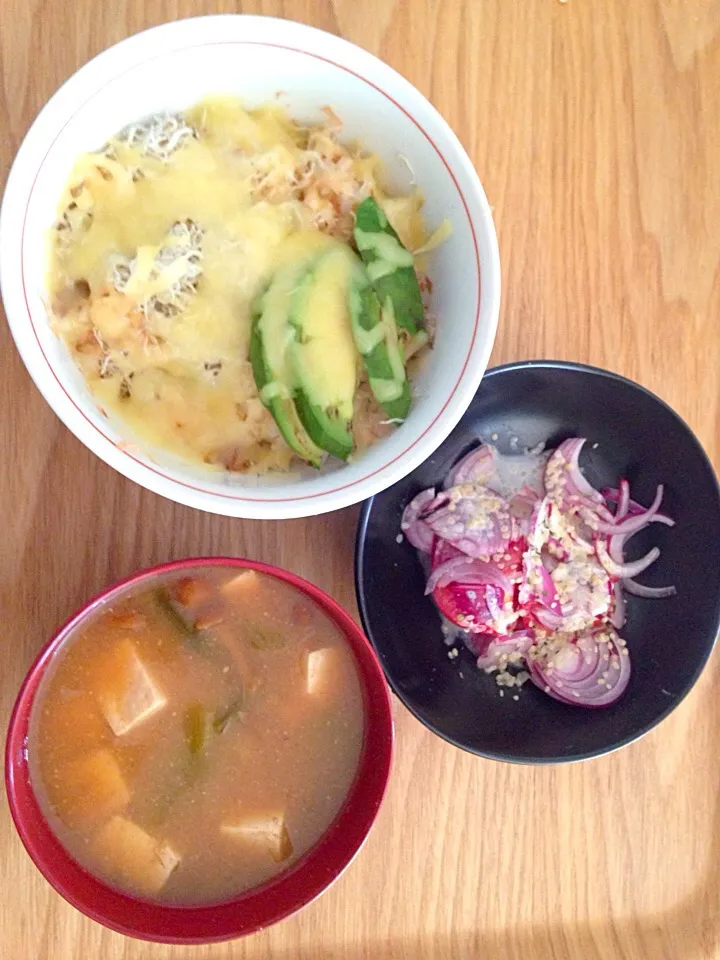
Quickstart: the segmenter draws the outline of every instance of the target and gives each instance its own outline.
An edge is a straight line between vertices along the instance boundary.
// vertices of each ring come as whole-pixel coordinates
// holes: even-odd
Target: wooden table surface
[[[545,356],[600,364],[636,379],[663,397],[691,424],[718,467],[720,449],[720,2],[709,0],[263,0],[239,4],[204,0],[0,0],[0,175],[4,178],[21,138],[44,101],[84,60],[126,35],[156,23],[197,13],[240,11],[292,17],[341,34],[387,60],[429,97],[459,134],[484,181],[499,231],[504,295],[494,362]],[[515,767],[477,759],[440,742],[396,703],[397,752],[388,798],[364,851],[330,891],[298,916],[244,941],[204,948],[163,947],[127,940],[85,919],[55,895],[30,862],[12,828],[6,802],[0,810],[0,955],[7,960],[167,960],[184,957],[362,960],[691,960],[720,957],[720,660],[715,655],[696,688],[670,719],[640,742],[608,758],[560,768]],[[278,523],[229,520],[178,507],[130,483],[95,458],[59,423],[29,379],[4,324],[0,328],[0,447],[5,466],[0,477],[0,693],[3,724],[28,664],[53,627],[92,592],[143,565],[194,554],[228,553],[276,562],[318,583],[355,614],[352,568],[355,509],[315,519]]]

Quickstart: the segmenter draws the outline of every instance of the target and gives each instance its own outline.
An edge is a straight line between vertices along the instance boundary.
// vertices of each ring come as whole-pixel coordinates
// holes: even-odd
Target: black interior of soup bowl
[[[662,401],[633,382],[599,369],[558,362],[543,361],[510,365],[488,371],[465,416],[436,453],[402,481],[366,502],[361,515],[356,545],[356,586],[363,625],[378,653],[393,691],[427,727],[457,746],[486,757],[519,762],[558,762],[593,757],[631,742],[663,719],[689,691],[709,656],[720,627],[720,493],[715,474],[702,448],[685,423]],[[596,709],[574,707],[552,699],[528,682],[520,691],[506,690],[502,699],[493,677],[477,669],[472,653],[461,647],[457,658],[449,659],[438,612],[430,598],[423,595],[425,575],[411,544],[398,538],[403,507],[422,489],[440,485],[452,465],[481,439],[491,441],[504,453],[544,443],[551,448],[570,435],[588,437],[580,465],[595,487],[615,486],[620,476],[630,480],[633,497],[649,506],[659,482],[666,486],[662,510],[677,521],[673,529],[655,523],[628,543],[628,558],[639,556],[655,544],[661,548],[661,557],[639,580],[652,586],[675,583],[678,596],[657,600],[628,597],[628,619],[621,633],[627,640],[634,668],[628,689],[614,706]]]

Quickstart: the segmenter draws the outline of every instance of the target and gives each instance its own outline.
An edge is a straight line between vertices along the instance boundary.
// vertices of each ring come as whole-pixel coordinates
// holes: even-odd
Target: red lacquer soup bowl
[[[235,938],[254,932],[293,914],[328,888],[358,853],[375,820],[388,783],[393,745],[393,722],[388,688],[375,653],[359,627],[335,601],[315,586],[289,572],[267,564],[242,559],[204,558],[167,563],[138,573],[97,595],[69,619],[43,648],[22,685],[11,717],[6,746],[6,785],[10,809],[20,837],[35,864],[59,894],[84,914],[116,931],[137,938],[170,943],[204,943]],[[364,734],[357,771],[343,806],[321,839],[296,863],[268,882],[220,903],[189,906],[159,903],[120,892],[82,868],[58,840],[42,812],[32,784],[28,760],[33,745],[29,733],[33,704],[44,674],[63,644],[97,609],[118,599],[134,588],[150,587],[156,578],[202,566],[251,569],[278,578],[318,604],[341,632],[354,656],[363,696]]]

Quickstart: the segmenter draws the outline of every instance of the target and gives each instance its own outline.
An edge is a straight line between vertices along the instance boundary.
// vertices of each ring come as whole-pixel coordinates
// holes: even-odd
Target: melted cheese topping
[[[377,196],[404,242],[411,250],[426,240],[419,195],[387,199],[377,182],[377,160],[339,143],[331,129],[299,127],[277,106],[247,112],[237,100],[223,97],[204,101],[180,118],[151,120],[119,135],[100,152],[79,158],[60,203],[52,250],[49,281],[56,331],[65,339],[100,406],[125,421],[139,440],[192,461],[238,470],[288,469],[292,456],[257,393],[248,356],[252,303],[286,256],[288,238],[324,232],[344,241],[351,235],[355,205],[371,192]],[[348,328],[328,333],[326,327],[316,349],[332,350],[341,377],[358,363]],[[336,308],[339,280],[316,298],[329,297],[333,302],[312,304],[318,312]]]

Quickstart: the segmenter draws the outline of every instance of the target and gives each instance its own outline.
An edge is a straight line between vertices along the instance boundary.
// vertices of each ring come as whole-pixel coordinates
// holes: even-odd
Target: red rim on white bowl
[[[224,515],[261,518],[288,518],[323,513],[358,502],[393,484],[430,455],[452,430],[474,395],[489,360],[497,326],[500,294],[499,256],[491,212],[479,178],[457,137],[433,106],[407,80],[367,52],[330,34],[291,21],[240,15],[221,15],[178,21],[142,32],[104,51],[74,74],[46,104],[25,138],[9,176],[0,217],[0,283],[10,327],[25,364],[44,397],[70,430],[104,461],[134,481],[176,502]],[[406,167],[399,157],[409,157],[424,195],[430,227],[449,217],[454,234],[434,252],[430,272],[438,330],[433,354],[414,384],[416,398],[410,415],[401,428],[350,464],[337,464],[318,473],[307,472],[276,480],[213,474],[182,464],[158,452],[147,453],[97,408],[66,350],[49,328],[45,297],[45,235],[74,159],[137,117],[164,109],[181,109],[211,92],[238,93],[251,104],[269,100],[280,90],[288,91],[284,102],[293,115],[309,117],[329,102],[345,122],[348,133],[382,156],[392,180],[399,182]]]
[[[180,560],[143,570],[101,592],[74,614],[42,649],[23,682],[12,713],[6,742],[5,779],[11,814],[23,844],[39,870],[62,897],[87,916],[120,933],[137,938],[168,943],[207,943],[231,939],[253,933],[298,911],[326,890],[340,875],[359,852],[377,816],[389,779],[393,748],[394,730],[389,690],[375,652],[357,624],[331,597],[309,582],[285,570],[261,562],[223,557]],[[156,577],[204,566],[222,566],[252,569],[278,578],[317,603],[343,633],[354,655],[363,694],[365,732],[357,772],[343,806],[323,837],[291,868],[266,883],[221,903],[198,906],[172,906],[134,897],[110,887],[80,866],[59,842],[42,813],[31,784],[28,762],[28,733],[34,698],[48,665],[73,630],[94,611],[133,588]]]

